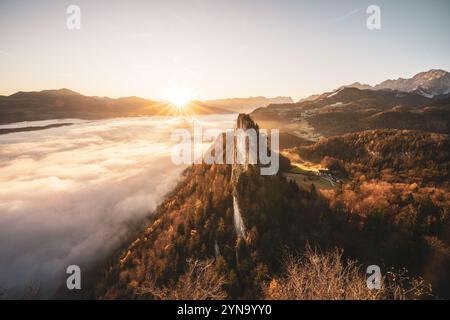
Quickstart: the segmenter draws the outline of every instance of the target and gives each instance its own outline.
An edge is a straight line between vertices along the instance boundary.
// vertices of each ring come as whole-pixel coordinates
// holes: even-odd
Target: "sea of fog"
[[[183,118],[151,117],[119,118],[94,121],[68,119],[49,121],[41,121],[4,125],[0,129],[71,122],[73,125],[37,131],[20,132],[0,135],[0,289],[16,292],[29,285],[39,286],[46,295],[50,294],[64,279],[67,266],[73,264],[86,266],[104,258],[124,239],[130,225],[140,221],[151,213],[178,181],[185,166],[172,164],[171,149],[178,142],[171,139],[172,131],[177,128],[192,128],[194,120],[208,128],[228,129],[233,127],[236,115],[199,116],[196,120]]]

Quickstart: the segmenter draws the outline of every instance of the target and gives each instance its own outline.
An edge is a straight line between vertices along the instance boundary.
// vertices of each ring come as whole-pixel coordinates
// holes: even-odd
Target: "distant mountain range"
[[[266,128],[279,128],[284,132],[294,134],[301,138],[307,138],[313,135],[329,136],[374,129],[404,129],[443,133],[450,133],[450,116],[449,118],[450,99],[449,95],[443,93],[448,92],[450,87],[444,88],[442,84],[445,79],[433,77],[431,73],[423,73],[416,77],[414,81],[427,85],[427,89],[413,90],[409,92],[390,89],[364,89],[365,85],[345,86],[331,92],[324,93],[292,104],[274,104],[264,108],[259,108],[251,113],[252,118]],[[435,93],[442,93],[438,95],[422,94],[424,90]],[[432,83],[441,83],[439,86],[431,87]],[[428,79],[429,82],[419,80],[419,78]]]
[[[265,107],[271,104],[278,104],[293,103],[292,97],[285,97],[281,96],[272,98],[268,98],[260,96],[257,97],[239,98],[219,99],[213,100],[207,100],[203,102],[209,106],[222,108],[230,110],[241,113],[248,113],[259,107]]]
[[[273,103],[293,103],[290,97],[278,97],[274,98],[256,97],[198,101],[193,101],[181,110],[170,106],[170,102],[151,100],[133,96],[113,99],[108,97],[86,96],[66,88],[57,90],[46,90],[35,92],[26,92],[20,91],[9,96],[0,96],[0,124],[29,121],[71,118],[88,119],[99,119],[116,117],[162,115],[174,116],[179,115],[187,115],[218,114],[248,112],[258,107],[263,107]]]
[[[98,119],[130,115],[149,114],[155,114],[158,102],[135,97],[129,97],[117,99],[113,99],[105,97],[89,97],[67,89],[61,89],[59,90],[45,90],[37,92],[18,92],[9,96],[0,96],[0,123],[4,124],[16,122],[70,118],[91,119]]]
[[[450,96],[450,75],[447,71],[433,69],[426,72],[422,72],[409,79],[386,80],[374,86],[358,83],[340,87],[334,91],[311,96],[294,103],[290,97],[282,97],[268,98],[260,96],[256,97],[193,101],[184,109],[173,108],[168,102],[151,100],[133,96],[114,99],[106,97],[86,96],[68,89],[46,90],[35,92],[18,92],[8,96],[0,96],[0,124],[28,121],[71,118],[90,119],[99,119],[117,117],[159,115],[190,115],[236,113],[253,113],[257,121],[291,120],[296,117],[307,115],[309,122],[317,126],[324,123],[315,119],[332,118],[337,114],[350,113],[346,118],[326,124],[327,129],[320,125],[320,130],[326,135],[347,132],[349,128],[341,130],[344,124],[357,129],[361,122],[350,124],[349,119],[371,116],[385,118],[385,114],[382,115],[378,112],[386,112],[395,107],[393,115],[400,120],[399,107],[403,107],[401,118],[410,119],[415,118],[413,127],[408,119],[406,127],[411,129],[428,128],[441,132],[448,132],[448,114],[441,108],[446,108],[448,104],[447,100]],[[433,118],[431,123],[419,118],[420,112],[424,112]],[[365,123],[362,128],[372,129],[374,125]],[[403,108],[420,108],[413,112]],[[433,105],[433,109],[422,109]]]
[[[399,78],[395,80],[390,79],[382,82],[374,86],[371,86],[367,84],[362,84],[357,82],[343,87],[352,87],[364,90],[390,90],[406,92],[414,92],[424,96],[430,98],[440,95],[445,95],[450,94],[450,73],[444,70],[436,69],[432,69],[428,71],[419,73],[409,79]]]

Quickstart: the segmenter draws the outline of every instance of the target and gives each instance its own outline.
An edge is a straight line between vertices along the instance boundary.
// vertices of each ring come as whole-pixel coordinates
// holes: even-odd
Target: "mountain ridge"
[[[353,87],[342,87],[336,91],[325,93],[312,100],[306,100],[292,104],[280,104],[254,110],[251,115],[256,121],[269,128],[279,128],[285,132],[295,134],[302,138],[338,135],[362,130],[390,128],[420,130],[443,133],[450,133],[450,119],[447,114],[450,107],[449,97],[441,96],[431,98],[415,92],[405,92],[389,90],[363,90]]]
[[[410,78],[405,78],[389,79],[385,80],[380,83],[373,86],[356,82],[352,84],[343,86],[344,87],[355,87],[360,89],[381,90],[391,90],[405,92],[417,92],[425,96],[432,97],[450,93],[450,73],[441,69],[430,69],[430,70],[418,73]]]
[[[38,91],[19,91],[8,96],[0,96],[0,124],[28,121],[68,118],[93,119],[99,119],[115,117],[161,115],[179,115],[244,113],[257,107],[269,105],[274,102],[293,102],[290,97],[281,97],[268,98],[261,96],[255,97],[209,100],[202,101],[198,100],[189,102],[183,109],[171,108],[170,102],[153,100],[136,96],[131,96],[115,98],[85,95],[66,88],[50,89]]]
[[[116,117],[139,116],[164,115],[178,116],[182,111],[185,115],[194,114],[224,114],[233,112],[221,108],[202,105],[189,104],[182,110],[172,107],[169,102],[152,100],[134,96],[126,97],[114,98],[94,96],[87,96],[66,88],[28,92],[20,91],[8,96],[0,96],[0,124],[4,124],[25,121],[48,120],[68,118],[75,118],[91,120],[103,119]]]
[[[280,96],[269,98],[262,96],[249,96],[251,97],[243,98],[238,97],[230,98],[217,99],[207,100],[202,101],[207,105],[224,108],[241,113],[249,113],[255,109],[259,107],[265,107],[271,104],[286,103],[294,103],[291,97]]]

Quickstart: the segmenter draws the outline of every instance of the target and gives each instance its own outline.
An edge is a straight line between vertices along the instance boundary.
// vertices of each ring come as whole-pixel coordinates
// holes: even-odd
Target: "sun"
[[[178,108],[184,108],[194,99],[194,95],[190,91],[186,90],[178,90],[171,92],[168,98],[169,102]]]

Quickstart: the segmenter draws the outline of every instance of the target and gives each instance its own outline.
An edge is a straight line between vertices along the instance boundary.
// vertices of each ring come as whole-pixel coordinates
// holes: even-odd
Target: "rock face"
[[[245,227],[242,216],[240,212],[239,204],[237,199],[236,192],[233,196],[233,215],[235,230],[238,237],[240,236],[244,239],[246,238],[246,234]]]
[[[237,147],[239,142],[238,135],[239,129],[242,133],[246,133],[248,129],[253,129],[255,133],[256,140],[256,144],[260,143],[259,142],[259,127],[251,118],[248,114],[239,114],[235,124],[233,132],[227,132],[222,133],[210,147],[206,153],[206,154],[210,154],[215,157],[217,151],[217,158],[222,159],[224,163],[230,164],[230,161],[227,161],[227,155],[230,155],[233,165],[238,163],[241,155],[244,158],[248,159],[248,156],[245,154],[239,155],[239,151]],[[246,144],[247,150],[242,147],[242,151],[248,150],[248,138]],[[241,165],[245,165],[246,168],[249,162],[247,161]],[[233,143],[228,143],[227,145],[227,140],[233,141]]]
[[[258,160],[256,155],[256,159],[252,158],[250,153],[250,147],[255,148],[254,151],[258,152],[259,136],[259,129],[258,125],[254,122],[248,114],[239,114],[236,123],[234,130],[233,139],[234,139],[233,150],[232,178],[232,184],[235,185],[237,184],[239,177],[241,173],[247,171],[250,165],[258,165]],[[251,142],[249,137],[247,136],[242,139],[241,138],[240,134],[246,134],[249,129],[253,129],[255,133],[253,143]]]
[[[236,124],[236,129],[241,129],[245,130],[250,129],[254,129],[258,131],[259,131],[259,127],[258,126],[251,118],[248,114],[239,114]]]
[[[239,196],[236,187],[239,181],[241,174],[247,171],[251,165],[258,166],[258,155],[255,159],[251,159],[250,150],[252,147],[258,153],[259,135],[259,127],[251,118],[248,114],[239,114],[234,130],[233,159],[231,179],[231,184],[233,188],[233,207],[234,215],[233,215],[236,234],[243,239],[246,240],[245,224],[239,208]],[[241,139],[240,134],[247,134],[249,130],[253,130],[253,145],[250,139],[251,139],[248,135]],[[236,256],[238,260],[238,253],[236,250]]]
[[[224,163],[230,164],[227,158],[232,161],[231,167],[230,184],[233,201],[233,217],[236,236],[247,242],[247,236],[245,218],[245,209],[241,214],[241,195],[238,190],[238,184],[244,184],[244,189],[247,182],[240,181],[242,176],[261,176],[261,170],[265,165],[262,164],[259,157],[259,148],[264,148],[266,155],[271,154],[272,158],[277,156],[279,160],[280,170],[285,170],[291,167],[288,159],[270,150],[270,143],[265,135],[260,134],[260,129],[257,123],[247,114],[239,114],[232,132],[222,133],[211,146],[207,153],[214,156],[218,151],[216,159],[223,159]],[[267,179],[260,183],[269,183]],[[236,251],[236,257],[239,255]],[[232,141],[233,143],[227,143]]]

